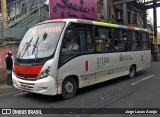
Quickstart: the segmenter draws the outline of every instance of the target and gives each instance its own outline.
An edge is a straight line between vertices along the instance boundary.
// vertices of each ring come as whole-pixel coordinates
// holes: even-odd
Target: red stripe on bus
[[[87,73],[88,71],[88,61],[85,61],[85,69]]]
[[[22,74],[37,74],[37,76],[40,72],[43,66],[22,66],[14,65],[14,68],[17,75],[17,73]]]
[[[135,30],[135,28],[131,26],[128,26],[127,29],[131,30]]]

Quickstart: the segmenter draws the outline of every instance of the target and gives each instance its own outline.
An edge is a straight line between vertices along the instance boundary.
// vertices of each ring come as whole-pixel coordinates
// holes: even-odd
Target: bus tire
[[[62,86],[62,96],[64,99],[68,99],[73,97],[75,94],[77,89],[76,86],[76,81],[72,78],[68,78],[64,80]]]
[[[132,65],[129,70],[129,78],[134,78],[136,73],[136,69],[135,65]]]

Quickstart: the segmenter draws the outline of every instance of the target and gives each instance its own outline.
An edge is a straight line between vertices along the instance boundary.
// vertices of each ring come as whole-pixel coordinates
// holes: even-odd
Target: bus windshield
[[[20,43],[19,49],[17,54],[17,58],[20,59],[33,59],[44,58],[49,57],[54,54],[59,39],[62,31],[65,24],[66,23],[46,23],[48,24],[44,24],[36,26],[28,30],[23,39],[22,40],[21,45]]]

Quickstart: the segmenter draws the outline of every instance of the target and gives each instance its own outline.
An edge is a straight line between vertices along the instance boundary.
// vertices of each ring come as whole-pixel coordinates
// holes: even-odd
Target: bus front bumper
[[[23,90],[29,92],[41,94],[46,95],[57,95],[57,84],[55,79],[51,76],[49,76],[45,78],[34,81],[23,80],[16,77],[14,73],[12,73],[12,76],[13,84],[15,88]]]

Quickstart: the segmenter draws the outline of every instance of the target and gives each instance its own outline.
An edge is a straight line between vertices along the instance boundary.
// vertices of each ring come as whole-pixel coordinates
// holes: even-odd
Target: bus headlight
[[[46,77],[49,76],[49,73],[51,69],[50,65],[49,67],[41,71],[38,77],[38,79],[41,79]]]

